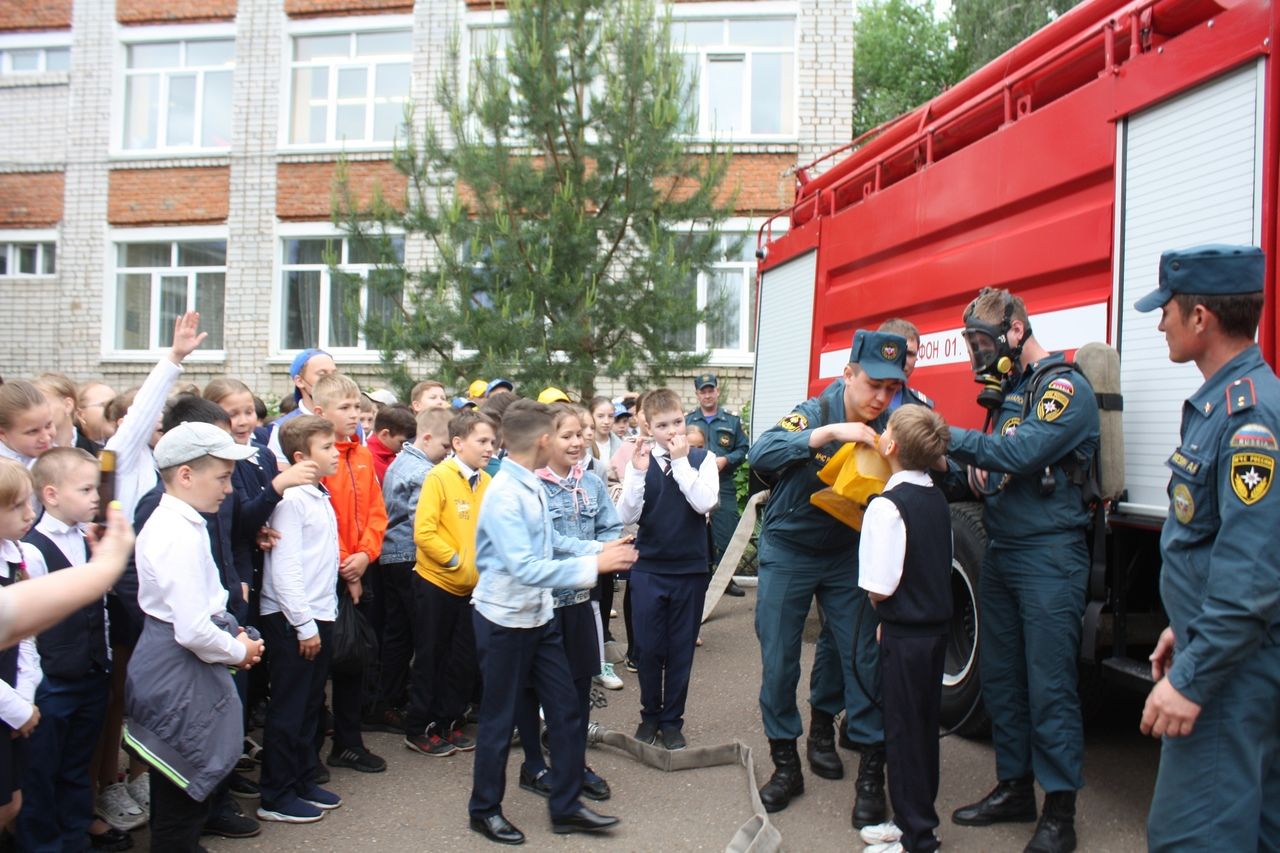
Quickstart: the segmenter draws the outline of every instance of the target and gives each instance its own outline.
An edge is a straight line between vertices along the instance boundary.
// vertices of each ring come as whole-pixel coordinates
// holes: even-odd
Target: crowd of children
[[[13,828],[4,842],[24,851],[125,850],[133,846],[129,831],[149,821],[153,850],[197,851],[202,833],[244,838],[260,832],[259,821],[314,823],[343,802],[327,785],[332,766],[376,774],[387,765],[363,743],[362,730],[402,732],[406,749],[434,758],[474,752],[471,828],[496,842],[520,843],[525,836],[502,815],[506,762],[515,731],[524,753],[518,786],[547,798],[554,832],[597,832],[619,823],[581,803],[610,799],[612,789],[584,760],[592,686],[624,687],[606,656],[617,574],[625,578],[626,668],[638,674],[637,740],[685,749],[684,714],[712,552],[707,519],[721,500],[718,467],[699,430],[687,427],[680,395],[664,388],[618,402],[600,396],[579,407],[555,387],[523,400],[508,379],[478,382],[455,398],[439,382],[422,381],[403,406],[387,391],[365,393],[321,350],[305,350],[290,366],[295,390],[272,422],[247,384],[223,377],[200,387],[180,385],[184,359],[204,341],[197,314],[176,321],[171,349],[138,388],[118,393],[101,382],[75,383],[55,374],[0,384],[0,586],[87,563],[105,499],[115,498],[138,534],[132,563],[110,592],[0,657],[0,782],[0,825]],[[910,470],[935,451],[942,426],[897,418],[887,447],[896,470]],[[930,812],[920,798],[937,787],[937,752],[902,751],[925,774],[903,792],[907,832],[926,837]],[[933,496],[897,486],[921,480],[904,474],[890,483],[895,498],[867,512],[869,526],[893,504],[898,527],[931,517]],[[937,669],[937,638],[885,629],[914,674]],[[890,626],[898,580],[932,568],[903,561],[895,538],[898,568],[866,581]],[[936,704],[926,697],[918,723],[936,726]],[[246,734],[261,727],[261,746]]]

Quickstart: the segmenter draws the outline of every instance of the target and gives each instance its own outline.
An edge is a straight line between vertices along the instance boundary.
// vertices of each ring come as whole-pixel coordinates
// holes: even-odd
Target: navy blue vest
[[[104,605],[100,599],[72,613],[56,625],[37,635],[37,645],[43,671],[46,675],[68,680],[80,679],[93,672],[109,672],[109,660],[106,647]],[[50,573],[69,567],[70,561],[57,545],[45,535],[33,529],[24,539],[40,552]]]
[[[645,492],[636,541],[639,557],[631,571],[645,571],[657,574],[706,574],[709,567],[708,527],[704,515],[693,510],[672,475],[663,472],[662,466],[670,462],[669,457],[657,458],[652,457],[645,478]],[[706,455],[705,449],[691,448],[688,457],[689,464],[697,471]]]
[[[8,648],[0,651],[0,679],[11,686],[16,686],[16,680],[18,669],[19,648],[16,643]],[[9,569],[9,578],[0,577],[0,587],[6,587],[18,581],[20,572],[24,569],[23,564],[10,561],[6,561]],[[8,725],[0,721],[0,736],[5,729],[10,729]]]
[[[877,497],[891,501],[898,509],[906,528],[906,549],[902,576],[895,594],[877,604],[877,612],[887,632],[900,636],[924,636],[944,633],[952,615],[952,599],[950,585],[952,542],[949,506],[941,490],[935,487],[903,483]]]

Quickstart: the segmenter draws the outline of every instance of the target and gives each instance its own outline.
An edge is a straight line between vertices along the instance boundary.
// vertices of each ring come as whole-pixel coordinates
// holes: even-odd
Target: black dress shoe
[[[543,797],[550,798],[551,790],[548,780],[549,771],[545,768],[535,775],[530,773],[526,767],[522,764],[519,774],[519,787],[524,790],[529,791]]]
[[[1000,781],[994,789],[982,800],[956,810],[952,816],[953,823],[966,826],[984,826],[999,822],[1034,822],[1038,817],[1033,782],[1030,776],[1022,779]]]
[[[725,594],[734,597],[741,597],[745,596],[745,591],[740,587],[731,579],[725,590]]]
[[[525,840],[524,834],[513,825],[500,813],[484,817],[470,816],[470,830],[480,833],[490,840],[500,844],[515,845],[523,844]]]
[[[590,800],[600,802],[611,798],[611,789],[607,782],[589,767],[585,767],[582,788],[582,796]]]
[[[637,728],[634,736],[636,740],[650,745],[654,744],[658,734],[658,723],[651,721],[642,721]]]
[[[554,833],[558,834],[599,832],[611,829],[619,824],[620,820],[616,817],[601,815],[582,805],[579,810],[570,816],[552,818],[552,828]]]
[[[98,834],[89,833],[90,846],[92,850],[108,853],[115,853],[132,849],[134,845],[132,838],[128,833],[109,826],[106,832]],[[0,844],[0,851],[17,851],[16,842],[12,846],[6,847]]]

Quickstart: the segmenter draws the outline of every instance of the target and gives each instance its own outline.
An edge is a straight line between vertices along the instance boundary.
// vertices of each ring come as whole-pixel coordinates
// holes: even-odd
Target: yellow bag
[[[882,492],[891,474],[888,464],[873,447],[855,443],[846,443],[819,472],[819,478],[830,486],[810,496],[810,502],[848,526],[860,531],[866,505],[873,496]]]

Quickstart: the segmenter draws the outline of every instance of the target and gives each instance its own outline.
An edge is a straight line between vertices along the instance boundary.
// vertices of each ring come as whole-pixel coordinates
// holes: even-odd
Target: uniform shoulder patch
[[[1003,436],[1011,436],[1015,434],[1017,429],[1021,422],[1021,418],[1014,416],[1004,422],[1000,429],[1000,434]]]
[[[1068,393],[1050,387],[1040,398],[1037,404],[1037,416],[1041,421],[1052,422],[1062,415],[1068,407],[1072,398]]]
[[[1069,379],[1062,377],[1053,379],[1048,385],[1046,389],[1059,391],[1069,396],[1074,396],[1074,385]]]
[[[782,430],[790,432],[799,432],[805,430],[808,425],[808,420],[806,416],[798,412],[793,412],[780,420],[778,425]]]
[[[1227,410],[1230,415],[1252,408],[1256,403],[1256,395],[1252,378],[1244,377],[1234,381],[1227,386],[1225,393]]]
[[[1274,458],[1266,453],[1254,452],[1237,452],[1231,456],[1231,485],[1236,496],[1246,505],[1256,504],[1268,493],[1273,479],[1275,462]]]
[[[1230,448],[1242,448],[1275,451],[1280,449],[1276,437],[1272,431],[1263,424],[1251,423],[1238,428],[1232,435],[1229,441]]]

